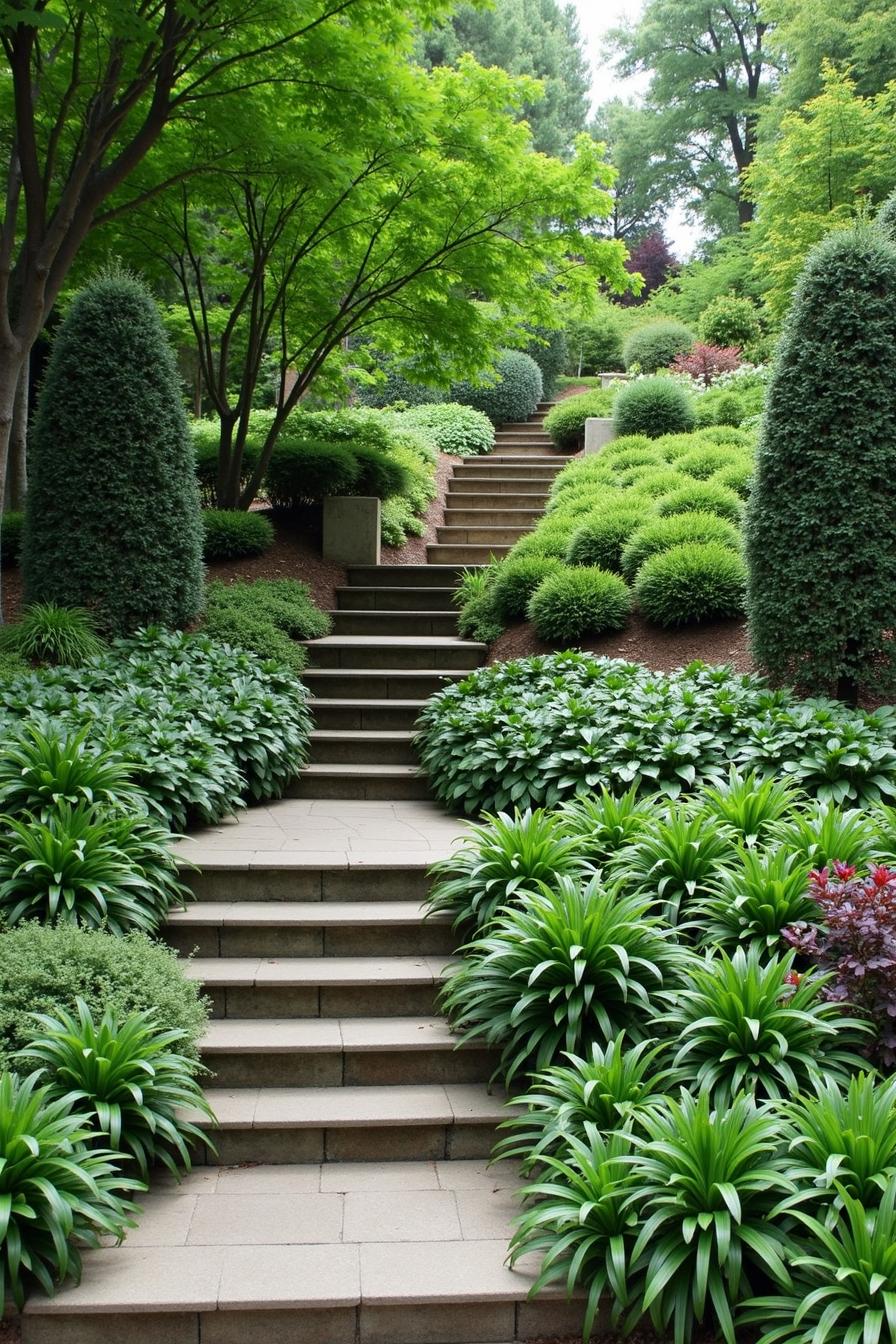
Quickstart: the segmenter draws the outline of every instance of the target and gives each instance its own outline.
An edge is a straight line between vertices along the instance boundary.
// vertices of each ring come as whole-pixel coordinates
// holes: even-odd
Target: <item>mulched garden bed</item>
[[[748,647],[746,623],[741,620],[727,620],[667,631],[648,624],[635,614],[624,631],[601,636],[579,646],[586,652],[640,663],[657,671],[668,672],[698,659],[708,664],[729,664],[740,672],[746,673],[754,670]],[[556,652],[553,647],[539,640],[528,621],[511,626],[492,645],[488,661],[495,662],[529,655]]]

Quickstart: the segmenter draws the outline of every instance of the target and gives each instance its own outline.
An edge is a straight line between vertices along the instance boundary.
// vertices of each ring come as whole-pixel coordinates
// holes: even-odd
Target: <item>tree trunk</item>
[[[12,431],[15,417],[16,397],[21,375],[28,358],[28,347],[23,348],[19,342],[5,344],[5,348],[0,348],[0,517],[4,509],[6,477]],[[2,587],[0,587],[0,624],[3,620],[2,601]]]
[[[754,203],[743,196],[743,194],[739,194],[738,199],[738,219],[741,226],[748,224],[753,221],[755,209]]]
[[[12,510],[23,510],[27,488],[27,440],[29,413],[29,394],[30,360],[27,356],[19,378],[14,405],[13,423],[11,428],[6,487],[6,505]]]

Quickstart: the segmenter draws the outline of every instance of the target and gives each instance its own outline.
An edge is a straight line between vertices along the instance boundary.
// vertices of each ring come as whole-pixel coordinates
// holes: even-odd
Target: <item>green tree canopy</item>
[[[772,44],[786,66],[780,93],[781,110],[796,108],[821,92],[825,82],[824,67],[827,61],[849,70],[858,92],[865,96],[875,94],[896,77],[896,3],[892,0],[765,0],[763,8],[772,25]]]
[[[612,188],[613,212],[610,220],[613,236],[631,242],[661,228],[668,203],[662,177],[657,171],[654,153],[651,149],[654,127],[653,113],[648,109],[620,99],[614,99],[599,106],[590,129],[595,139],[607,145],[608,157],[618,173]]]

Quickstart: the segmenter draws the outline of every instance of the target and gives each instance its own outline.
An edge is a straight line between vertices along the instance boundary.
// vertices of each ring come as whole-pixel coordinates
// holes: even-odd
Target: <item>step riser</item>
[[[510,550],[510,546],[505,544],[498,544],[491,546],[485,546],[443,545],[436,544],[427,546],[427,554],[431,556],[435,562],[447,559],[451,561],[465,565],[480,565],[489,563],[491,559],[500,559]]]
[[[195,955],[201,957],[351,957],[434,956],[451,955],[457,947],[458,936],[448,925],[432,923],[406,926],[326,928],[256,927],[194,927],[182,925],[165,929],[165,941],[182,955]]]
[[[366,779],[348,776],[314,777],[300,776],[287,790],[287,797],[302,799],[388,801],[401,800],[427,800],[431,797],[426,778],[413,776],[399,779],[389,778],[379,779],[374,777]]]
[[[365,677],[349,671],[316,678],[312,668],[302,674],[302,679],[313,693],[325,698],[422,700],[430,697],[446,685],[463,678],[465,672],[461,670],[443,675],[422,672],[398,677],[385,670],[376,672],[371,669]]]
[[[348,868],[344,865],[318,869],[304,868],[207,869],[201,872],[185,871],[180,875],[198,901],[243,903],[247,901],[342,902],[389,900],[423,902],[427,897],[431,885],[425,869],[419,866],[389,867],[387,859],[383,868]]]
[[[386,704],[380,707],[362,708],[347,700],[344,706],[333,704],[324,707],[312,701],[312,709],[316,726],[324,730],[347,731],[396,731],[413,729],[423,705],[406,708],[398,706],[391,708]]]
[[[348,585],[352,587],[380,588],[389,587],[430,587],[443,588],[455,585],[460,575],[459,567],[452,567],[448,570],[439,570],[427,565],[383,565],[350,567],[347,572]]]
[[[398,984],[387,983],[376,985],[348,986],[285,985],[237,986],[204,985],[203,989],[210,999],[212,1018],[345,1018],[425,1016],[435,1015],[439,986],[425,983]]]
[[[520,483],[531,482],[537,487],[549,485],[559,473],[560,467],[523,464],[505,464],[488,462],[477,468],[456,468],[451,483],[465,483],[469,481],[477,481],[483,478]]]
[[[393,742],[376,739],[371,740],[359,737],[341,741],[312,739],[310,760],[315,763],[419,765],[419,759],[411,742]]]
[[[311,642],[307,647],[314,668],[375,669],[397,669],[426,671],[433,668],[460,669],[472,669],[480,665],[484,653],[478,648],[469,648],[461,644],[430,647],[423,645],[381,645],[374,644],[337,646]]]
[[[445,510],[444,519],[445,527],[465,527],[476,528],[484,525],[514,527],[530,530],[542,515],[542,510],[476,509],[452,509]]]
[[[195,1150],[194,1163],[216,1165],[241,1165],[245,1163],[282,1164],[304,1163],[463,1160],[489,1157],[497,1137],[497,1126],[493,1124],[452,1124],[339,1127],[273,1127],[218,1130],[213,1133],[217,1154]]]
[[[341,611],[374,611],[385,612],[408,611],[454,611],[453,588],[368,588],[346,588],[336,589],[337,608]]]
[[[450,636],[457,634],[457,614],[453,610],[440,613],[394,612],[384,611],[348,611],[338,610],[331,613],[333,623],[332,628],[334,634],[391,635],[424,635]]]
[[[504,527],[495,525],[491,526],[467,527],[449,526],[437,528],[437,544],[508,545],[512,545],[531,530],[529,527]]]
[[[229,1088],[280,1087],[395,1086],[434,1085],[449,1083],[487,1083],[494,1071],[498,1057],[488,1050],[450,1050],[410,1051],[311,1052],[286,1054],[264,1053],[203,1054],[203,1062],[212,1072],[213,1086]]]

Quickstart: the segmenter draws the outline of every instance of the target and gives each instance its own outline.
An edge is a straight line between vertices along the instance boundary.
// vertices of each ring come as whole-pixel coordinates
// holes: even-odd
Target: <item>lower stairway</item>
[[[483,661],[487,646],[457,639],[452,595],[462,566],[512,542],[440,539],[425,565],[351,569],[337,596],[333,635],[309,644],[308,687],[313,696],[312,758],[284,800],[257,807],[181,842],[196,903],[170,917],[166,936],[210,998],[213,1013],[201,1046],[217,1127],[184,1183],[156,1180],[137,1227],[120,1246],[85,1253],[83,1282],[50,1300],[34,1294],[22,1319],[23,1344],[307,1344],[499,1344],[579,1333],[582,1309],[557,1290],[527,1301],[534,1265],[504,1263],[519,1183],[513,1166],[487,1163],[506,1100],[488,1085],[496,1058],[480,1047],[460,1047],[435,1007],[439,988],[454,962],[455,936],[445,919],[424,916],[430,863],[448,854],[465,827],[432,804],[413,751],[413,724],[425,700],[446,681],[461,678]],[[510,481],[519,471],[495,458],[456,467],[446,514],[492,513],[502,490],[467,491],[468,482]],[[460,524],[454,516],[445,527],[485,535],[487,520]],[[474,493],[476,508],[458,508],[456,499]]]

